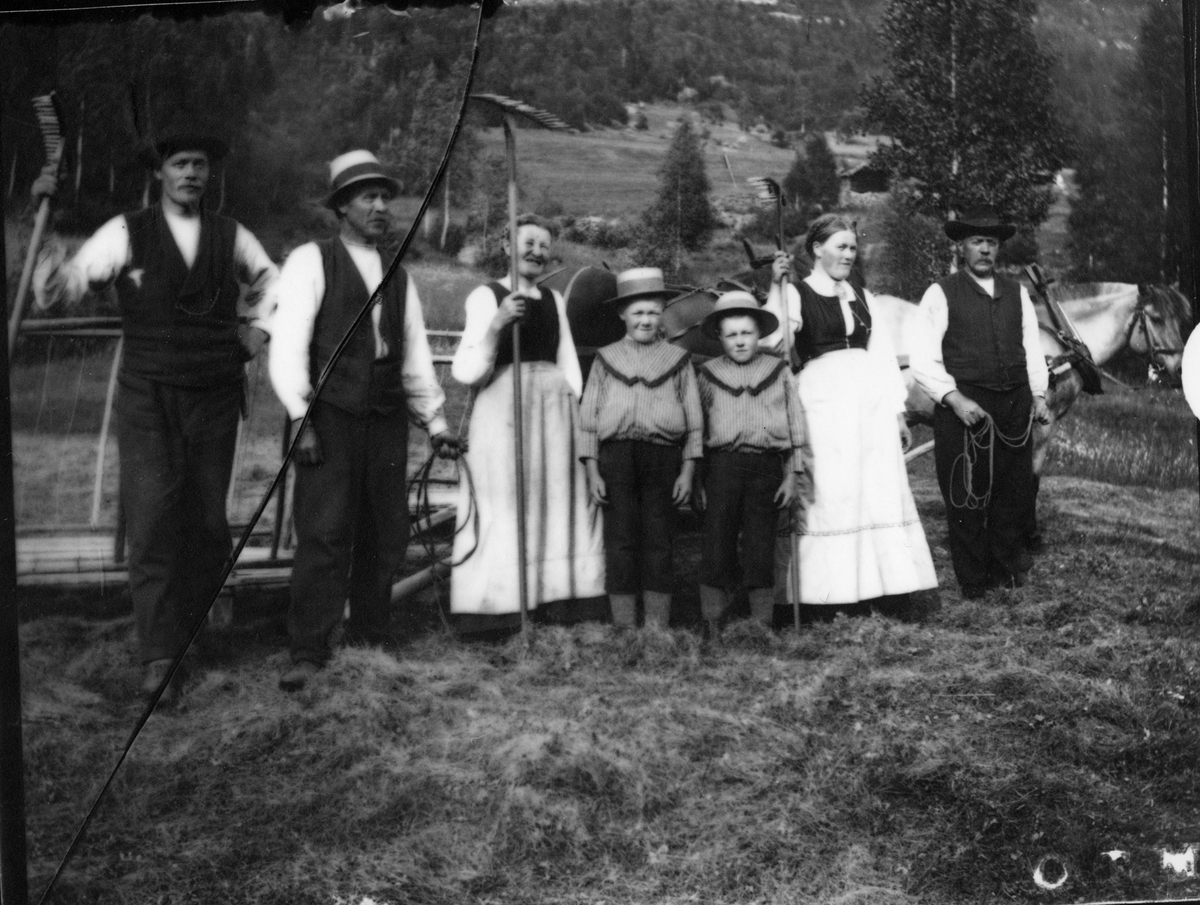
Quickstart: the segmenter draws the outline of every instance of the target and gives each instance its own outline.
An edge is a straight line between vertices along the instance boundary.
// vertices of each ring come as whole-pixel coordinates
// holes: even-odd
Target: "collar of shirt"
[[[965,273],[989,296],[995,298],[995,281],[994,277],[983,279],[977,277],[968,269]]]
[[[163,207],[163,212],[169,229],[189,270],[194,265],[198,252],[201,227],[201,220],[198,214],[191,216],[184,216]]]
[[[824,296],[835,296],[846,303],[855,298],[855,292],[848,282],[844,280],[833,280],[823,269],[815,268],[805,280],[815,292]]]

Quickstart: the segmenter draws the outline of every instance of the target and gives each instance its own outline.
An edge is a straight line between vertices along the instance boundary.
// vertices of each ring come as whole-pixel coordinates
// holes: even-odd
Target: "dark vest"
[[[390,280],[385,281],[380,292],[380,333],[388,347],[387,355],[377,361],[372,314],[367,314],[354,331],[321,392],[320,400],[360,417],[370,413],[391,414],[406,407],[402,373],[404,358],[404,327],[408,277],[403,267],[397,267]],[[314,325],[309,353],[310,379],[314,385],[359,312],[368,301],[369,294],[356,265],[341,240],[336,238],[318,242],[324,269],[325,291]]]
[[[852,333],[847,336],[841,303],[837,296],[825,296],[818,294],[807,282],[801,281],[798,287],[800,292],[802,324],[800,329],[795,332],[795,343],[802,367],[809,361],[823,354],[844,349],[866,349],[871,330],[871,316],[865,302],[856,290],[855,298],[849,303],[855,323]]]
[[[948,325],[942,344],[943,359],[946,370],[956,381],[995,390],[1006,390],[1027,383],[1028,377],[1023,339],[1020,284],[997,274],[994,278],[998,297],[993,298],[964,270],[939,281],[948,303]]]
[[[131,248],[131,263],[115,281],[124,333],[123,371],[172,385],[207,386],[242,380],[245,354],[238,337],[237,303],[240,293],[234,256],[237,223],[233,219],[210,213],[202,213],[197,257],[189,270],[169,228],[160,204],[125,216]]]
[[[521,362],[541,361],[553,363],[557,362],[560,333],[558,309],[551,291],[540,287],[540,298],[527,304],[525,314],[520,322]],[[494,367],[496,371],[513,362],[512,331],[511,325],[504,329],[499,339]],[[487,284],[495,295],[498,304],[511,292],[498,282]]]

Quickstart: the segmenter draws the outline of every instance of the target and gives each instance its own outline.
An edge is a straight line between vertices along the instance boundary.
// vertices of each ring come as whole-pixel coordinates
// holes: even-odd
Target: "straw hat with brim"
[[[679,294],[676,290],[666,289],[662,270],[654,267],[641,267],[623,271],[617,274],[617,296],[606,300],[603,304],[619,308],[637,301],[653,300],[664,301]]]
[[[779,322],[775,315],[760,308],[755,298],[751,293],[741,290],[734,290],[722,294],[716,300],[713,311],[705,317],[701,325],[701,331],[707,336],[713,339],[720,339],[720,324],[724,318],[732,316],[750,316],[757,322],[761,335],[766,336],[778,330]]]
[[[229,147],[224,141],[211,135],[200,133],[179,132],[170,134],[139,150],[138,156],[149,168],[158,169],[171,156],[181,151],[202,151],[206,153],[210,164],[215,164],[229,154]]]
[[[987,236],[996,238],[1001,241],[1006,241],[1016,233],[1015,226],[1003,222],[999,216],[992,209],[976,209],[966,212],[956,220],[947,221],[944,226],[945,233],[952,241],[961,241],[971,236]]]
[[[325,206],[336,212],[338,206],[347,200],[352,190],[358,190],[372,183],[386,185],[393,195],[400,193],[400,185],[398,181],[385,173],[377,158],[371,152],[363,150],[354,150],[341,155],[330,162],[330,191],[322,201]]]

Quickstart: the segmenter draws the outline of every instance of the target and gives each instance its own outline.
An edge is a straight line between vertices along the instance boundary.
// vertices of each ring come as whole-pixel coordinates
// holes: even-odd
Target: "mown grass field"
[[[685,517],[679,532],[675,624],[670,632],[615,633],[608,625],[540,626],[530,643],[466,644],[444,629],[445,587],[429,590],[395,613],[410,640],[395,650],[344,648],[308,691],[289,697],[275,687],[287,657],[282,594],[239,593],[231,629],[209,634],[193,659],[182,704],[151,719],[51,902],[346,905],[420,903],[861,903],[1066,902],[1200,896],[1200,886],[1161,869],[1161,851],[1200,841],[1200,684],[1195,655],[1200,623],[1195,425],[1178,391],[1149,391],[1081,399],[1061,427],[1043,483],[1040,509],[1047,545],[1024,588],[966,603],[955,589],[945,542],[944,512],[928,456],[909,471],[942,586],[907,622],[876,616],[771,633],[734,620],[719,645],[702,641],[697,628],[697,522]],[[139,713],[132,616],[121,593],[21,593],[31,880],[36,894],[47,880]],[[108,357],[101,349],[85,358],[29,355],[13,374],[19,525],[86,522]],[[651,107],[649,132],[563,136],[527,130],[518,135],[531,198],[553,197],[571,214],[629,215],[645,206],[674,112]],[[246,518],[277,467],[282,413],[262,375],[253,381],[253,409],[233,519]],[[429,255],[411,264],[431,329],[460,329],[463,297],[485,274]],[[785,173],[791,153],[757,142],[730,156],[733,182],[713,141],[707,155],[715,189],[732,199],[745,175]],[[725,233],[690,263],[699,282],[742,268],[742,249]],[[632,264],[627,255],[560,243],[562,266]],[[1059,891],[1040,890],[1032,874],[1045,855],[1069,871]],[[466,395],[444,373],[451,423],[457,426]],[[117,462],[109,451],[103,518],[111,525]],[[410,464],[424,458],[424,436],[414,435]]]
[[[696,623],[697,524],[685,518],[679,540],[675,628],[620,636],[609,625],[542,626],[531,640],[477,646],[456,640],[443,625],[444,588],[428,591],[395,614],[410,640],[398,650],[345,648],[308,691],[289,697],[275,687],[286,658],[282,595],[240,593],[231,630],[209,635],[195,656],[182,705],[153,717],[52,901],[288,903],[660,903],[1089,901],[1200,894],[1200,887],[1162,870],[1160,849],[1180,850],[1200,837],[1200,779],[1193,760],[1200,733],[1200,682],[1194,654],[1200,635],[1194,425],[1178,392],[1148,391],[1081,401],[1067,419],[1043,486],[1041,514],[1048,545],[1026,587],[968,604],[955,591],[945,543],[944,514],[928,456],[911,466],[912,483],[943,586],[910,623],[876,616],[772,633],[734,621],[719,645],[702,641]],[[138,713],[132,620],[123,594],[24,593],[21,600],[31,868],[34,890],[45,882]],[[1056,894],[1038,889],[1032,873],[1045,855],[1066,866],[1069,878]],[[61,475],[69,469],[45,454],[30,457]],[[1107,451],[1100,461],[1085,457],[1090,443]]]

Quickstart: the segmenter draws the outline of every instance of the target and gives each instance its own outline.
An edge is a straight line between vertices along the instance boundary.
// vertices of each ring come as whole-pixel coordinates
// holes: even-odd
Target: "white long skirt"
[[[602,596],[605,592],[605,569],[601,513],[588,497],[585,469],[578,457],[578,404],[560,370],[552,363],[532,362],[521,365],[526,505],[526,573],[529,610],[553,601]],[[476,396],[468,430],[469,447],[465,457],[471,473],[478,516],[478,532],[471,515],[470,489],[465,479],[460,480],[454,548],[454,567],[451,578],[451,612],[457,614],[503,615],[520,612],[512,372],[510,365],[499,370],[490,384]]]
[[[911,492],[901,446],[894,401],[886,394],[887,382],[882,380],[870,355],[864,350],[851,349],[828,353],[810,361],[798,375],[798,393],[804,420],[813,496],[804,504],[798,532],[800,603],[839,605],[936,587],[936,572]]]

